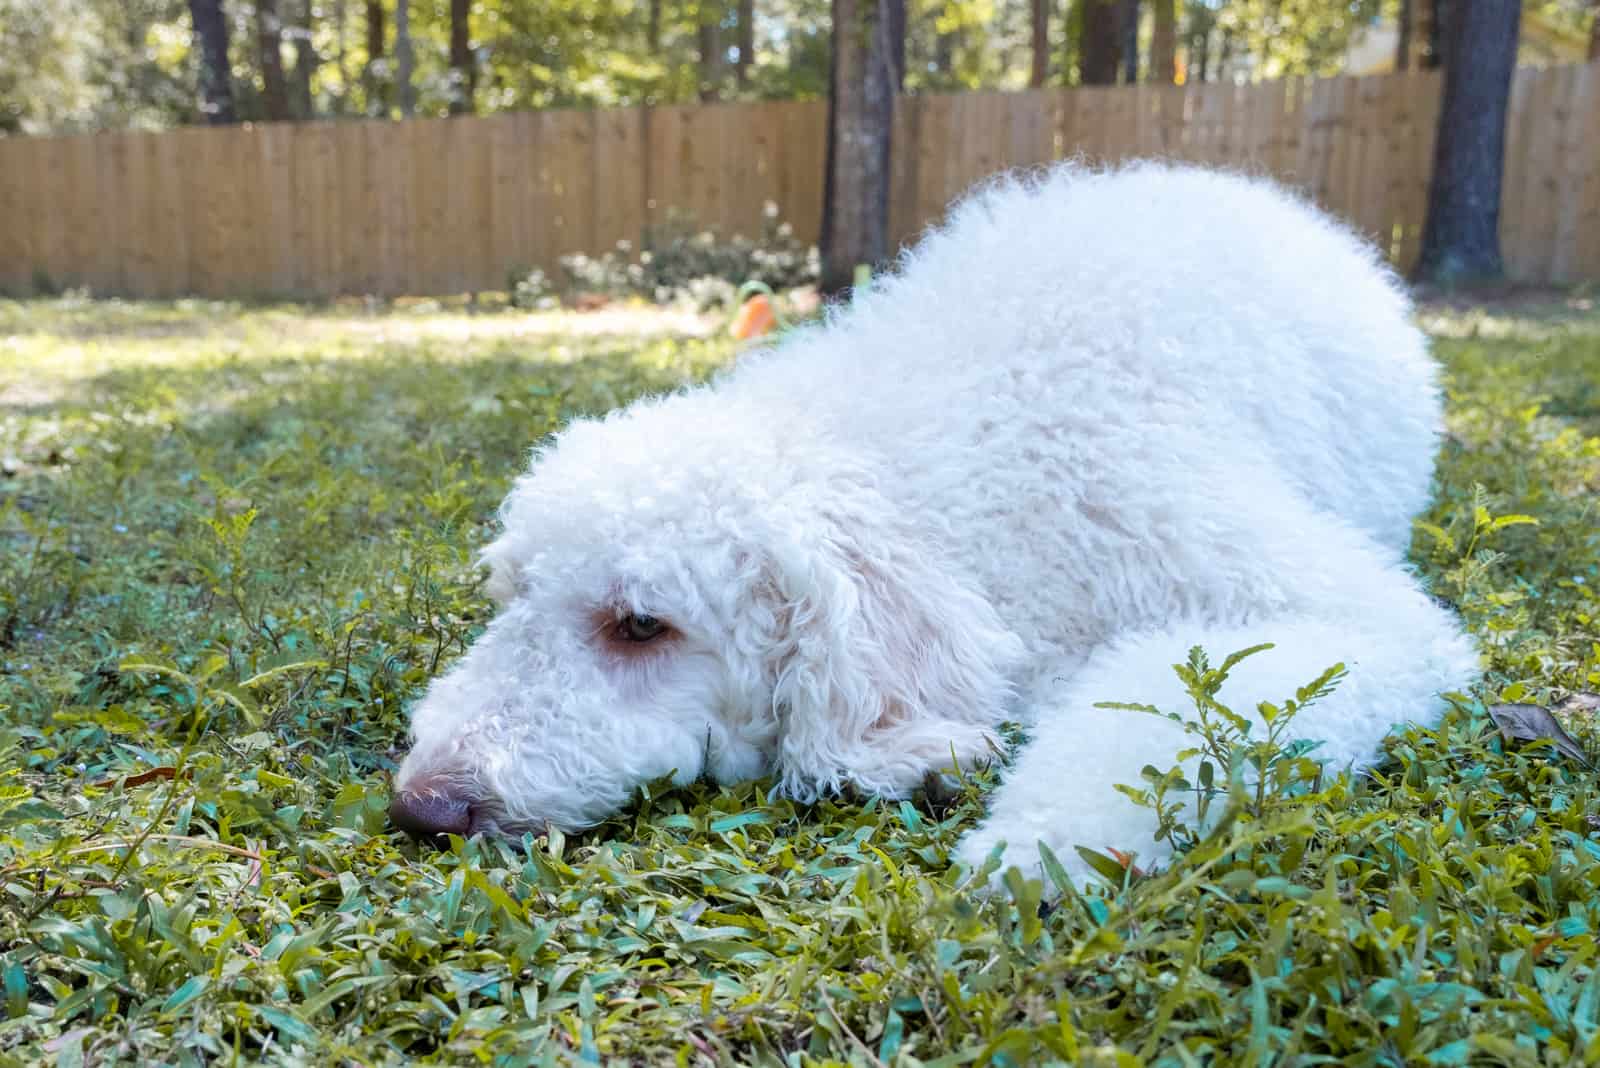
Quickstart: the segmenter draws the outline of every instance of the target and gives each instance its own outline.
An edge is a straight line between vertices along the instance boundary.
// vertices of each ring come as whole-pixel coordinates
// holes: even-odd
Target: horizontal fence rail
[[[725,233],[756,234],[768,201],[807,239],[820,232],[826,111],[823,102],[778,102],[585,111],[553,111],[410,121],[332,121],[0,140],[0,290],[24,293],[47,283],[124,296],[299,297],[457,293],[502,288],[513,269],[555,268],[564,253],[602,251],[676,215]],[[1400,268],[1409,268],[1420,246],[1440,89],[1436,72],[1413,71],[1387,75],[1229,84],[926,94],[900,98],[895,119],[890,225],[900,241],[940,218],[952,197],[998,171],[1074,157],[1097,162],[1156,156],[1269,173],[1301,189],[1372,237]],[[1502,228],[1508,271],[1516,279],[1546,283],[1600,277],[1600,64],[1518,70],[1511,105]]]

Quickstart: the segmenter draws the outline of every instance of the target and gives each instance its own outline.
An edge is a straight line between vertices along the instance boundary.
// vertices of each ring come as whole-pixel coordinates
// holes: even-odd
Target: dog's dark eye
[[[665,622],[651,616],[630,614],[618,621],[616,633],[621,640],[637,643],[648,642],[662,635],[667,629]]]

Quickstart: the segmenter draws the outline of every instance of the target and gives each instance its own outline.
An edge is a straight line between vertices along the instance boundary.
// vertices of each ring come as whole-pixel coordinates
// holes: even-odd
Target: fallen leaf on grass
[[[1583,750],[1561,725],[1550,710],[1536,705],[1515,703],[1488,706],[1488,712],[1505,740],[1527,742],[1549,741],[1562,754],[1587,764],[1588,760]]]
[[[1136,854],[1124,852],[1111,847],[1107,847],[1107,852],[1137,879],[1142,879],[1148,877],[1148,873],[1135,864]]]
[[[96,788],[109,788],[121,783],[127,788],[137,787],[158,780],[171,780],[177,771],[173,765],[154,767],[135,774],[114,776],[93,782],[89,785]]]

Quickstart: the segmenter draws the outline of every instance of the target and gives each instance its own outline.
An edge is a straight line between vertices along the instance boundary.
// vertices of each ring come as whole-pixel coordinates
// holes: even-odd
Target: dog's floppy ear
[[[773,653],[774,701],[782,728],[777,769],[785,792],[805,800],[850,785],[867,792],[901,796],[920,784],[927,773],[949,765],[953,755],[965,765],[988,758],[1012,696],[1007,672],[1022,655],[1022,646],[979,592],[950,573],[876,492],[857,488],[841,499],[831,494],[797,521],[772,562],[779,632]]]

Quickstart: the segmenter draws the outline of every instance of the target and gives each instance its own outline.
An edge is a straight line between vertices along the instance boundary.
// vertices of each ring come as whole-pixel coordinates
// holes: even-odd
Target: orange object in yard
[[[742,340],[763,336],[771,332],[778,323],[771,299],[765,294],[757,292],[742,304],[731,325],[730,332],[735,339]]]

